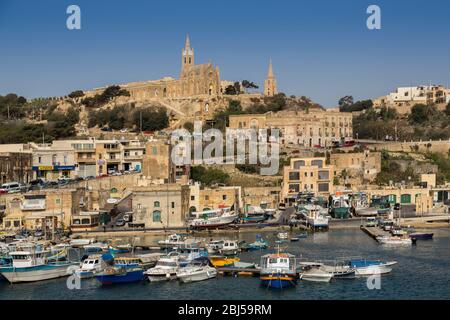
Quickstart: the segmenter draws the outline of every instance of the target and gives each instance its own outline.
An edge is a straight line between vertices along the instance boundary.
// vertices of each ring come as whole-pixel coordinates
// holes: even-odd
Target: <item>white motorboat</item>
[[[180,255],[176,252],[172,252],[165,256],[161,257],[157,262],[155,267],[151,268],[144,272],[144,275],[147,276],[150,282],[164,281],[176,279],[180,266],[179,261]]]
[[[365,276],[379,274],[386,274],[391,272],[393,266],[398,263],[395,261],[385,262],[378,260],[354,259],[347,262],[350,267],[355,269],[355,274],[358,276]]]
[[[191,213],[197,217],[189,222],[189,227],[196,229],[203,229],[218,228],[226,226],[233,223],[238,217],[238,215],[235,211],[230,208],[220,208],[220,209],[204,211],[202,212],[195,212]]]
[[[95,242],[95,239],[85,239],[82,238],[78,239],[72,239],[69,243],[71,247],[83,247],[83,246],[91,244]]]
[[[327,209],[317,205],[305,205],[300,211],[300,213],[306,220],[309,226],[310,226],[314,229],[319,229],[328,228],[329,224],[329,219],[327,215]]]
[[[224,240],[212,240],[214,241],[210,241],[206,246],[207,251],[211,254],[215,254],[219,253],[219,250],[223,248]]]
[[[280,232],[277,234],[277,238],[281,240],[285,240],[288,239],[288,233],[286,232]]]
[[[182,249],[189,248],[187,247],[199,246],[202,242],[194,239],[190,239],[177,234],[173,234],[169,236],[168,235],[167,239],[158,241],[158,245],[159,245],[161,249],[172,249],[176,247]]]
[[[222,248],[219,249],[219,253],[226,256],[235,255],[237,255],[240,250],[239,246],[237,241],[233,240],[225,240],[223,243],[223,244]]]
[[[108,244],[97,242],[99,243],[94,243],[82,246],[86,253],[94,253],[107,252],[109,248]]]
[[[305,267],[302,271],[300,275],[300,279],[302,280],[316,282],[330,282],[334,275],[330,272],[326,271],[323,267],[324,266],[311,266],[309,267]]]
[[[217,276],[217,270],[213,267],[207,264],[199,263],[192,263],[186,267],[179,269],[176,275],[179,280],[184,283],[202,281],[207,280],[213,278]]]
[[[413,239],[409,237],[386,236],[379,236],[381,237],[377,237],[377,241],[381,244],[383,245],[396,246],[409,246],[413,244]]]
[[[72,271],[77,276],[82,279],[94,277],[97,273],[101,273],[104,269],[105,266],[103,261],[101,255],[91,255],[82,262],[80,267]]]

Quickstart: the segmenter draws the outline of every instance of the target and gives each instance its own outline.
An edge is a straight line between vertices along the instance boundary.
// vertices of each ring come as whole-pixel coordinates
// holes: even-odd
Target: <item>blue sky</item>
[[[272,57],[280,91],[290,94],[305,95],[327,107],[335,106],[340,97],[350,94],[357,99],[374,98],[401,86],[433,83],[446,85],[450,83],[450,18],[450,0],[371,0],[267,1],[263,0],[229,1],[202,0],[180,1],[169,0],[161,1],[136,0],[120,1],[92,0],[44,0],[40,1],[0,0],[0,94],[15,92],[28,98],[65,95],[76,89],[85,90],[100,86],[142,80],[156,79],[166,76],[178,77],[180,68],[180,55],[186,33],[190,34],[191,42],[196,51],[196,63],[211,61],[220,66],[222,80],[250,80],[262,85],[267,73],[268,59]],[[80,5],[82,15],[82,30],[70,31],[66,28],[66,8],[71,4]],[[366,28],[366,8],[372,4],[380,5],[382,12],[382,29],[373,31]]]

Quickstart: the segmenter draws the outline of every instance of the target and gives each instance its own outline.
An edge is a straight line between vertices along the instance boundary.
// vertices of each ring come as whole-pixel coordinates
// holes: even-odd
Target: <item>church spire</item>
[[[274,78],[273,69],[272,63],[272,59],[270,57],[269,63],[269,67],[268,74],[267,78],[272,79],[270,78]]]
[[[189,34],[186,35],[185,45],[185,49],[190,49],[190,41]]]
[[[269,68],[267,78],[264,83],[264,94],[267,96],[273,96],[277,94],[278,92],[277,88],[277,84],[273,71],[272,59],[270,57],[269,64]]]

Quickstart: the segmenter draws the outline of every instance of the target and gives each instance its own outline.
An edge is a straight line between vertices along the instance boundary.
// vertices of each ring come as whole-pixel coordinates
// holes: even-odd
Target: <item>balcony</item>
[[[95,157],[76,157],[76,162],[79,163],[95,163],[96,161]]]

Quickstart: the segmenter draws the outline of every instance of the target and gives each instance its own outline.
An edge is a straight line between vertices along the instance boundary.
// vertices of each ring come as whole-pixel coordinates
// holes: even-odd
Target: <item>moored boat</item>
[[[213,267],[212,267],[207,259],[201,261],[195,261],[191,263],[187,266],[178,270],[176,274],[177,279],[184,283],[202,281],[207,280],[213,278],[217,276],[217,270]]]
[[[410,238],[420,240],[431,240],[433,238],[434,234],[432,233],[424,233],[416,232],[414,233],[410,233],[409,236]]]
[[[269,254],[261,257],[261,264],[260,279],[262,285],[271,288],[275,288],[280,289],[295,286],[297,282],[296,260],[294,255],[286,253],[281,253],[279,252],[275,254]]]
[[[121,258],[115,258],[113,267],[107,267],[101,272],[95,275],[96,279],[104,285],[108,285],[122,283],[128,283],[142,281],[144,278],[144,271],[140,264],[140,260],[137,258],[128,258],[125,257]]]
[[[67,270],[69,266],[74,265],[74,263],[65,261],[48,261],[48,256],[49,252],[45,251],[19,251],[15,252],[10,252],[9,255],[12,260],[12,264],[8,266],[0,268],[0,272],[10,283],[31,282],[39,281],[63,277],[68,275]]]
[[[175,253],[170,253],[166,256],[164,256],[159,259],[155,267],[151,268],[144,272],[144,274],[150,282],[165,281],[169,280],[176,279],[180,266],[179,260],[180,256]]]
[[[328,272],[322,267],[324,266],[311,266],[303,269],[300,275],[300,279],[305,281],[320,282],[330,282],[333,277],[333,273]]]
[[[189,227],[193,229],[207,229],[224,227],[231,224],[238,218],[238,214],[231,208],[220,208],[220,209],[204,211],[202,212],[195,212],[191,214],[197,217],[189,222]]]
[[[354,268],[356,276],[362,276],[380,274],[386,274],[391,272],[393,266],[398,263],[395,261],[390,261],[386,262],[378,260],[356,259],[348,261],[349,267]]]
[[[77,276],[82,279],[95,277],[94,276],[97,274],[102,272],[105,267],[101,255],[95,254],[97,255],[92,255],[87,258],[82,262],[80,267],[72,271]]]
[[[210,256],[209,258],[214,267],[224,267],[233,266],[234,263],[240,261],[240,258],[236,257],[218,256]]]

